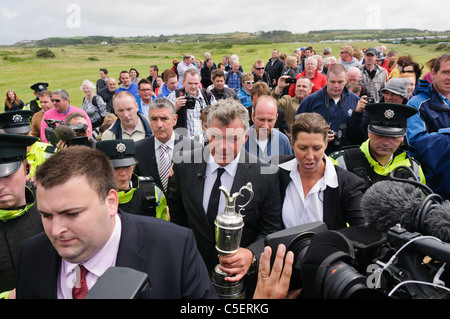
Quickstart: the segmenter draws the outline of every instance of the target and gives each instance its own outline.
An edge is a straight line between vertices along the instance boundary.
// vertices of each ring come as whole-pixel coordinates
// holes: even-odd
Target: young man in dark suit
[[[156,218],[125,213],[118,209],[118,195],[112,166],[108,157],[101,151],[84,146],[72,146],[55,154],[40,165],[36,173],[38,209],[41,215],[45,233],[38,234],[26,241],[21,250],[17,270],[17,281],[16,290],[18,299],[72,299],[79,285],[90,290],[102,274],[111,267],[128,267],[147,274],[152,288],[142,297],[155,299],[212,298],[217,296],[212,286],[205,266],[198,252],[192,231]]]

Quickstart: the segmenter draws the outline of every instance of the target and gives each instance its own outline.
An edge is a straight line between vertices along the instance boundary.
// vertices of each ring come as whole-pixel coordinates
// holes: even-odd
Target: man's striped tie
[[[158,169],[160,177],[164,191],[167,191],[168,177],[171,160],[170,160],[168,151],[167,150],[167,145],[166,145],[162,143],[160,146],[159,165]]]

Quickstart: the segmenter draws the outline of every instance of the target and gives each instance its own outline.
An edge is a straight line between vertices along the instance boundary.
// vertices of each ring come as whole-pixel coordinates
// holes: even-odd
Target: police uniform
[[[33,84],[30,88],[36,93],[40,93],[48,89],[49,84],[44,82],[40,82]],[[36,113],[41,110],[40,101],[37,97],[35,100],[30,101],[28,105],[26,106],[34,113]]]
[[[425,176],[419,163],[414,159],[408,155],[407,151],[400,146],[392,155],[391,159],[386,166],[382,166],[372,155],[370,151],[370,137],[359,147],[354,147],[343,149],[333,153],[329,156],[335,165],[352,172],[364,179],[366,183],[366,189],[376,182],[388,179],[391,172],[396,168],[400,166],[408,166],[412,170],[396,170],[396,177],[401,178],[413,178],[425,184]],[[406,105],[387,103],[375,103],[373,104],[367,104],[366,109],[370,117],[368,132],[379,136],[396,137],[403,137],[406,133],[406,126],[407,118],[417,113],[416,109]],[[412,171],[414,176],[410,176]]]
[[[0,207],[0,294],[6,292],[15,288],[16,270],[17,259],[22,242],[26,239],[34,235],[43,231],[41,219],[37,209],[34,187],[29,183],[24,190],[26,202],[25,205],[18,207]],[[0,160],[0,183],[2,183],[2,178],[6,178],[14,173],[19,169],[26,157],[27,147],[38,141],[35,137],[17,134],[0,134],[0,147],[1,151]]]
[[[22,110],[18,111],[7,112],[0,114],[0,132],[18,134],[28,135],[31,130],[30,121],[34,113],[30,110]],[[28,148],[27,158],[29,167],[30,178],[33,177],[38,166],[42,164],[43,162],[57,151],[56,147],[47,143],[41,142],[36,139],[36,142]]]
[[[154,182],[152,177],[146,177],[138,176],[133,173],[130,183],[130,187],[126,190],[119,190],[119,208],[129,213],[155,217],[168,220],[166,199],[162,191]],[[131,139],[112,139],[114,140],[101,141],[97,142],[96,148],[105,153],[110,159],[111,163],[114,168],[127,167],[138,163],[135,157],[135,142]]]

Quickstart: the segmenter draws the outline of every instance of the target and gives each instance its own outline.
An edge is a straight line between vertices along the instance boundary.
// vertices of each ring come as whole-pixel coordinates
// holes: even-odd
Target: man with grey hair
[[[82,113],[87,117],[87,121],[90,132],[92,132],[92,124],[90,119],[86,112],[80,108],[70,105],[70,96],[64,89],[58,89],[53,92],[51,100],[53,103],[53,108],[44,113],[41,123],[40,133],[40,137],[41,141],[45,143],[49,143],[45,135],[45,130],[48,126],[46,120],[53,120],[60,121],[64,122],[67,115],[73,112],[77,112]]]
[[[325,47],[323,50],[323,54],[322,54],[324,59],[328,57],[331,57],[332,51],[333,50],[329,47]]]
[[[323,74],[327,75],[328,70],[331,66],[337,62],[336,58],[333,56],[329,56],[331,57],[325,57],[323,63],[324,63],[324,67],[322,71]]]
[[[209,143],[202,149],[196,149],[190,152],[190,162],[175,163],[173,167],[173,176],[169,181],[169,190],[168,203],[172,222],[191,228],[194,232],[200,252],[210,272],[220,262],[220,269],[231,275],[225,279],[231,282],[239,281],[245,276],[247,284],[246,292],[248,296],[252,296],[256,282],[255,273],[251,275],[256,266],[256,262],[264,247],[264,239],[266,235],[282,229],[280,214],[280,197],[278,175],[278,168],[271,164],[263,163],[257,158],[249,154],[243,147],[248,137],[249,121],[248,111],[241,103],[233,99],[224,99],[219,101],[210,109],[207,122],[208,126],[207,135]],[[225,199],[218,190],[219,185],[226,187],[231,193],[235,193],[248,183],[252,183],[254,197],[245,208],[244,226],[239,250],[234,254],[217,258],[217,251],[215,247],[214,222],[217,214],[223,212],[225,207]],[[236,199],[236,207],[248,201],[249,197],[243,196]]]
[[[178,116],[175,112],[174,106],[171,101],[165,98],[159,98],[150,103],[149,110],[149,121],[153,135],[138,141],[135,145],[135,154],[138,161],[134,172],[139,176],[152,177],[155,183],[167,194],[167,184],[168,170],[164,165],[172,162],[174,157],[181,155],[182,150],[192,149],[203,146],[201,144],[183,135],[178,134],[173,130],[177,122]]]

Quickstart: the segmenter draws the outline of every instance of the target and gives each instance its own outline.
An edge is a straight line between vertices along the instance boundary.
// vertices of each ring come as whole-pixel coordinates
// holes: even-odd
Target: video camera
[[[87,129],[89,127],[85,124],[80,123],[72,126],[70,126],[63,121],[59,120],[51,119],[44,119],[48,126],[45,129],[45,135],[47,140],[55,147],[59,141],[62,140],[69,146],[74,145],[84,145],[88,146],[89,142],[88,137],[84,136],[76,136],[80,133],[84,133]]]
[[[377,182],[368,189],[363,197],[362,205],[371,215],[366,225],[349,227],[337,230],[328,230],[326,225],[322,222],[311,223],[289,228],[267,236],[264,243],[276,251],[279,244],[282,243],[295,254],[290,289],[303,288],[302,294],[308,299],[450,299],[450,273],[447,268],[450,261],[450,233],[447,226],[450,222],[450,202],[442,202],[437,194],[432,193],[428,187],[416,181],[397,178],[394,170],[390,175],[390,180]],[[272,256],[272,264],[276,257]]]
[[[329,231],[324,223],[316,222],[287,229],[270,235],[266,237],[266,244],[276,251],[278,244],[282,243],[295,254],[290,289],[303,288],[303,292],[306,299],[446,299],[450,297],[449,286],[440,278],[450,279],[445,267],[450,261],[450,244],[428,236],[423,236],[419,233],[412,233],[397,225],[386,233],[376,232],[365,226],[356,226],[334,231]]]

